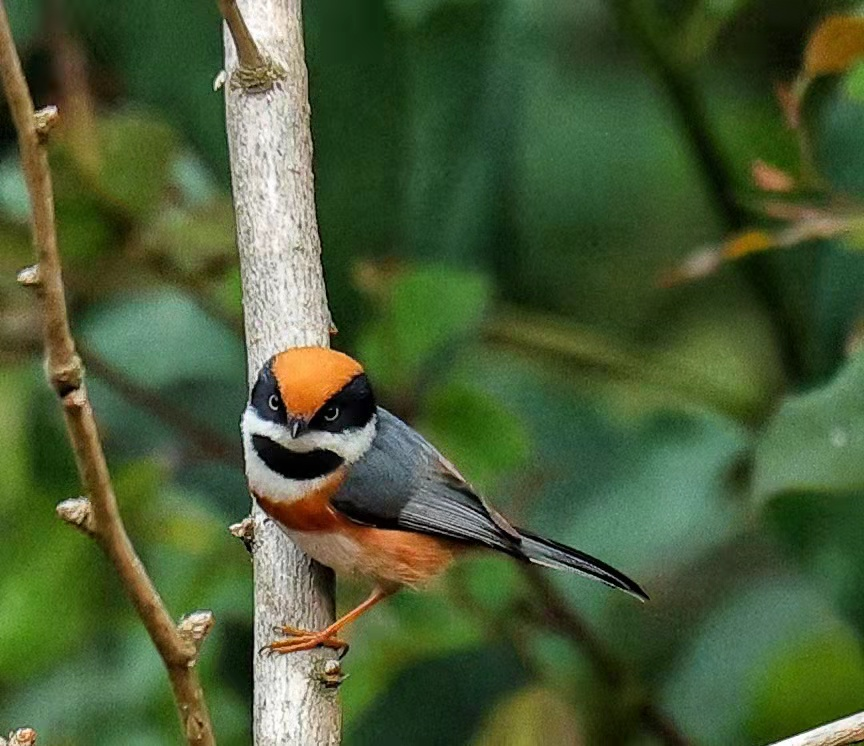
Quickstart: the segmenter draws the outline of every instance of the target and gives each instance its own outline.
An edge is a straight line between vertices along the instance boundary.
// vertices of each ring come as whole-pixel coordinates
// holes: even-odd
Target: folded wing
[[[518,559],[550,567],[572,571],[591,577],[643,599],[648,597],[637,584],[610,566],[582,552],[513,527],[481,498],[442,455],[418,433],[387,411],[379,408],[378,434],[368,453],[349,470],[349,476],[331,502],[336,510],[356,522],[380,528],[419,532],[470,544],[477,544],[506,553]]]

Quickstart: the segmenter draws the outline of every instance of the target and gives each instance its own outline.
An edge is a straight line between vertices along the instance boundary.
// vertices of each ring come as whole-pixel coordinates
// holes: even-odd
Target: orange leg
[[[348,649],[348,644],[336,636],[342,628],[355,620],[379,602],[391,595],[393,591],[376,588],[366,600],[325,629],[319,632],[312,632],[288,626],[281,627],[281,632],[289,637],[276,640],[262,648],[271,652],[283,654],[313,649],[319,647],[328,647],[334,649]]]

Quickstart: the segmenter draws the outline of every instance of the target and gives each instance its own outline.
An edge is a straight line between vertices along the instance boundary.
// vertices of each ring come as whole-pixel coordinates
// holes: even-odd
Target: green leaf
[[[169,208],[161,210],[146,230],[142,239],[143,249],[149,254],[169,262],[169,266],[187,276],[221,272],[234,265],[235,242],[233,209],[230,200],[226,198],[212,201],[195,209]]]
[[[776,675],[791,675],[798,664],[778,668],[776,663],[802,643],[802,633],[813,639],[851,640],[851,633],[809,584],[793,578],[772,576],[756,579],[734,593],[718,599],[718,605],[701,619],[669,671],[659,701],[673,716],[682,730],[693,742],[710,746],[764,742],[771,739],[754,739],[747,734],[756,723],[744,703],[761,702],[756,708],[778,707],[777,699],[763,690],[777,683],[779,696],[795,689],[794,681],[787,688]],[[812,658],[805,685],[815,700],[819,698],[815,691],[821,687],[829,688],[830,671],[837,670],[843,675],[842,682],[860,681],[856,672],[850,676],[832,665],[837,653],[833,651],[825,660]],[[841,643],[837,648],[852,651],[848,643]],[[773,715],[777,709],[765,709],[764,713]],[[860,660],[860,651],[852,661]],[[860,696],[859,686],[854,693]]]
[[[153,211],[162,199],[171,175],[171,168],[177,145],[177,139],[171,128],[162,122],[139,113],[122,113],[98,121],[98,134],[101,165],[98,177],[98,187],[110,201],[136,218]]]
[[[5,6],[14,39],[19,47],[26,45],[38,31],[41,25],[44,9],[44,4],[30,0],[6,0]]]
[[[864,62],[857,62],[845,77],[844,82],[846,93],[848,96],[858,102],[864,103]]]
[[[350,731],[355,718],[362,719],[365,708],[387,692],[394,680],[406,670],[430,658],[464,652],[482,643],[482,628],[480,622],[473,616],[453,607],[441,592],[400,593],[367,616],[352,631],[352,654],[346,664],[348,673],[356,672],[364,680],[361,687],[349,687],[342,691]],[[346,610],[357,604],[366,594],[366,588],[346,605]]]
[[[514,414],[508,411],[490,395],[475,387],[461,383],[451,383],[435,387],[422,402],[417,425],[443,453],[458,459],[460,470],[479,487],[487,485],[503,471],[516,468],[527,458],[529,451],[529,439],[524,426]]]
[[[848,629],[838,628],[805,639],[778,651],[754,671],[755,692],[750,701],[751,713],[748,728],[754,743],[773,742],[860,710],[864,707],[864,657],[859,640]]]
[[[434,746],[464,743],[480,724],[484,713],[499,699],[526,683],[527,673],[511,648],[484,647],[418,662],[396,676],[387,690],[378,700],[365,710],[356,724],[347,731],[346,746],[410,743],[414,746]]]
[[[553,744],[557,746],[580,746],[585,743],[580,722],[571,705],[562,699],[558,692],[535,685],[525,688],[504,699],[492,710],[481,733],[473,742],[473,746],[536,746],[540,744]]]
[[[17,152],[11,152],[0,161],[0,210],[7,217],[17,222],[25,222],[29,220],[30,212],[29,198],[21,167],[21,162]]]
[[[109,363],[121,366],[131,378],[149,387],[159,387],[196,380],[236,383],[243,380],[245,365],[242,346],[238,339],[218,322],[210,318],[185,296],[177,292],[165,290],[143,293],[126,297],[122,300],[101,305],[89,313],[81,327],[83,336],[89,345]]]
[[[382,307],[377,318],[362,336],[359,345],[360,355],[379,387],[395,392],[411,387],[422,374],[428,374],[426,364],[447,346],[466,336],[476,328],[489,301],[490,287],[486,279],[479,274],[457,271],[438,266],[428,266],[407,271],[396,278],[387,296],[381,302]]]
[[[791,397],[783,405],[768,425],[756,448],[753,493],[757,500],[764,501],[785,492],[840,492],[864,489],[864,460],[860,457],[864,449],[864,398],[861,393],[864,388],[864,355],[859,354],[848,362],[828,384],[805,394]]]

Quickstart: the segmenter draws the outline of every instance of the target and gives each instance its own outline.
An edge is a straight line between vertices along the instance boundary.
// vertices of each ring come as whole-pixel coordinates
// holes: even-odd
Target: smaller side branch
[[[864,711],[844,718],[803,733],[775,743],[771,746],[843,746],[864,741]]]
[[[196,669],[197,648],[194,640],[184,636],[173,622],[126,533],[119,511],[99,434],[83,381],[84,372],[69,326],[56,230],[52,182],[45,143],[49,127],[56,119],[56,110],[50,108],[36,114],[9,24],[4,2],[0,0],[0,78],[18,136],[22,165],[31,205],[33,238],[38,264],[19,275],[19,282],[37,291],[42,301],[47,377],[61,404],[78,471],[89,502],[64,503],[60,510],[62,516],[93,535],[115,568],[128,595],[167,669],[184,734],[190,746],[214,746],[215,742],[208,712]]]
[[[263,92],[271,89],[278,80],[284,79],[286,72],[281,66],[260,51],[237,5],[236,0],[217,0],[219,10],[228,28],[236,48],[239,65],[231,77],[232,86],[250,92]]]

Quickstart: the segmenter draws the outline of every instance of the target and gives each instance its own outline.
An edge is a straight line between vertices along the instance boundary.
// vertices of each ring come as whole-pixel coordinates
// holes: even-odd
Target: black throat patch
[[[332,472],[344,463],[344,459],[333,451],[318,449],[307,452],[295,452],[280,445],[267,437],[260,435],[252,435],[252,444],[256,453],[269,468],[287,479],[298,480],[308,480],[327,475]]]

